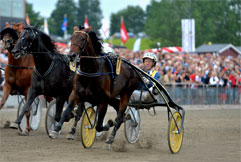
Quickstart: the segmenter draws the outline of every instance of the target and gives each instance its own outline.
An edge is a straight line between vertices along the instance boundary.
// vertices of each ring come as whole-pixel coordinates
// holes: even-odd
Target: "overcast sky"
[[[146,6],[150,3],[151,0],[99,0],[100,2],[100,6],[102,10],[102,14],[103,14],[105,20],[109,21],[110,19],[111,13],[115,13],[122,9],[126,8],[128,5],[135,6],[139,5],[140,6],[145,10]],[[28,2],[33,4],[33,7],[34,11],[39,12],[42,17],[46,17],[46,18],[50,17],[51,12],[55,9],[55,6],[58,0],[25,0]],[[79,0],[75,0],[76,3]]]

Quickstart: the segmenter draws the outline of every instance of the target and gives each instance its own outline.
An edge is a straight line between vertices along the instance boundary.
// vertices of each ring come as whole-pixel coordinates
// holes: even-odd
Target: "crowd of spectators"
[[[219,86],[224,87],[228,86],[233,87],[241,86],[241,58],[240,56],[236,58],[228,56],[229,57],[223,57],[209,53],[203,54],[186,53],[182,54],[168,53],[156,52],[159,61],[157,63],[154,69],[158,71],[162,76],[161,82],[165,84],[174,84],[176,85],[185,83],[186,84],[190,84],[193,88],[199,85],[208,85],[213,87]],[[120,48],[119,49],[115,49],[115,53],[119,54],[120,56],[125,58],[129,60],[138,67],[142,68],[143,64],[142,59],[143,54],[147,51],[142,51],[134,52],[131,50]]]
[[[164,53],[160,52],[156,52],[158,59],[155,69],[161,74],[161,78],[160,82],[164,84],[168,91],[171,97],[173,97],[177,103],[184,104],[241,104],[241,57],[239,56],[235,58],[230,56],[226,57],[222,57],[218,55],[214,55],[210,53],[203,54],[189,53],[183,53],[179,54],[173,53]],[[142,57],[146,51],[142,51],[134,52],[130,50],[126,49],[115,49],[115,53],[127,59],[138,67],[142,68],[143,64]]]

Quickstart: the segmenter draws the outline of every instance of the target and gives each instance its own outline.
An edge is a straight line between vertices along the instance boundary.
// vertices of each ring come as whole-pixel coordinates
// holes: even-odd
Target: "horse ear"
[[[34,26],[33,28],[36,29],[38,29],[39,23],[41,22],[38,21]]]

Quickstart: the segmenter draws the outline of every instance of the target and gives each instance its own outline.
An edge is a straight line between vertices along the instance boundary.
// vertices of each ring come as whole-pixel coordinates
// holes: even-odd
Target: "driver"
[[[152,52],[148,52],[144,54],[143,59],[144,69],[142,69],[152,77],[158,81],[161,76],[161,75],[158,71],[154,70],[155,64],[156,66],[157,59],[156,55]],[[147,90],[146,86],[143,85],[143,83],[139,83],[138,89],[134,91],[132,95],[130,100],[133,101],[139,101],[141,92],[141,90],[143,90],[141,100],[142,101],[148,102],[153,100],[152,99],[149,92]],[[154,87],[152,82],[145,77],[143,77],[143,79],[145,83],[151,92],[153,91],[153,87]]]

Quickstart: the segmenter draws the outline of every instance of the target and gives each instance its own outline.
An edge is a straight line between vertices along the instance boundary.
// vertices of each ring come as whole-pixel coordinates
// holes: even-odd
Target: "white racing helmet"
[[[152,52],[148,52],[144,54],[143,59],[143,63],[144,61],[144,59],[147,58],[152,59],[154,61],[154,65],[152,66],[155,66],[157,61],[157,59],[156,55]]]

